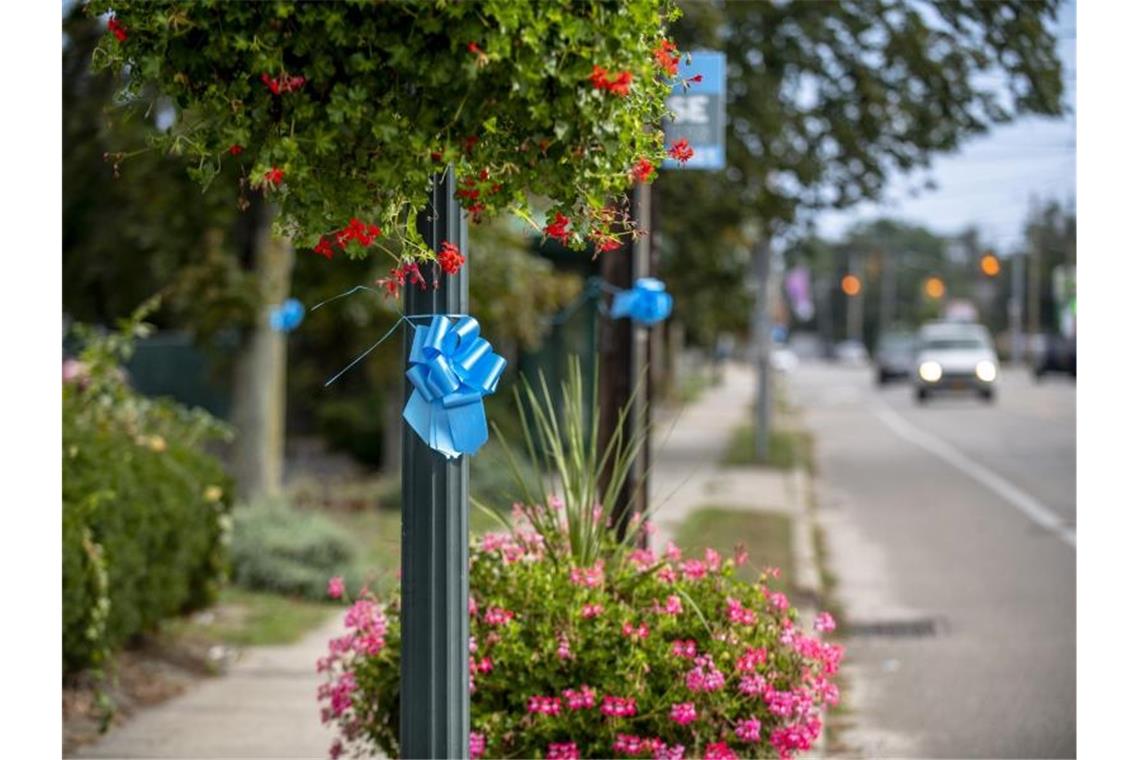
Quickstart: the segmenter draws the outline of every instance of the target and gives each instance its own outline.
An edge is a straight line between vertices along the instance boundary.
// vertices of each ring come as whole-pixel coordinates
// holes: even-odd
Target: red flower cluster
[[[622,245],[619,239],[614,235],[601,233],[597,233],[593,238],[596,253],[605,253],[620,249]]]
[[[419,285],[421,290],[426,290],[427,284],[415,262],[408,262],[391,269],[388,277],[377,280],[377,284],[383,287],[389,297],[399,297],[399,289],[409,281]]]
[[[117,41],[121,43],[125,41],[128,36],[125,27],[114,17],[108,18],[107,26],[108,30],[114,35]]]
[[[683,138],[678,140],[669,148],[668,153],[673,158],[682,163],[686,162],[694,156],[694,151],[690,146],[687,140]]]
[[[262,81],[274,96],[278,96],[283,93],[292,92],[298,90],[304,85],[306,80],[304,76],[291,76],[286,73],[281,74],[276,78],[271,78],[268,73],[263,73],[261,77]]]
[[[356,218],[352,218],[347,226],[336,233],[336,244],[341,248],[346,247],[349,242],[355,240],[365,247],[369,246],[380,233],[380,229],[374,224],[365,225],[362,221]]]
[[[631,72],[627,70],[615,73],[611,79],[609,70],[595,64],[589,78],[595,89],[602,89],[620,96],[628,95],[633,76]]]
[[[566,243],[571,234],[567,227],[571,220],[560,212],[556,212],[554,221],[548,224],[544,229],[545,234],[562,243]]]
[[[356,218],[352,218],[347,226],[330,236],[323,236],[314,248],[314,252],[331,260],[334,253],[334,247],[342,250],[351,242],[355,240],[365,247],[370,246],[381,231],[379,227],[374,224],[366,224]]]
[[[271,184],[276,187],[280,185],[284,178],[284,171],[277,167],[273,167],[265,173],[264,178],[266,182]]]
[[[467,259],[461,253],[459,249],[451,242],[445,241],[442,246],[442,250],[438,253],[438,260],[441,267],[444,272],[449,275],[456,275]]]
[[[657,62],[669,75],[674,76],[677,74],[680,55],[675,53],[677,46],[667,39],[662,39],[654,51],[654,56]]]
[[[232,155],[239,155],[244,149],[243,145],[238,144],[234,144],[229,147],[228,152]]]
[[[655,169],[651,161],[646,158],[642,157],[635,164],[631,172],[632,179],[636,182],[645,182],[649,181]]]
[[[476,42],[472,41],[468,43],[467,48],[470,53],[478,56],[480,55],[484,55],[484,52]]]

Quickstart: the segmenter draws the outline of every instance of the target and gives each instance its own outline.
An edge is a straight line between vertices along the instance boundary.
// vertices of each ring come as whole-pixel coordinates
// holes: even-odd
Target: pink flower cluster
[[[562,705],[560,697],[549,697],[538,695],[529,698],[527,704],[527,712],[553,716],[560,714]]]
[[[749,718],[737,724],[735,731],[735,735],[742,741],[748,743],[757,743],[761,741],[761,722],[754,716],[750,716]]]
[[[631,563],[639,570],[646,570],[655,564],[656,560],[655,556],[652,550],[639,548],[630,552],[629,559]]]
[[[673,721],[680,725],[687,725],[697,719],[697,713],[693,703],[685,702],[672,705],[670,716]]]
[[[671,651],[673,655],[687,659],[694,659],[697,655],[697,646],[695,640],[673,640]]]
[[[645,623],[641,623],[635,628],[631,622],[625,621],[622,627],[622,635],[629,638],[635,638],[646,639],[649,635],[649,629]]]
[[[593,689],[586,685],[582,685],[579,690],[567,689],[563,691],[563,697],[566,699],[569,709],[574,710],[589,709],[594,707],[596,693]]]
[[[675,616],[683,613],[683,604],[681,598],[676,595],[671,595],[667,597],[664,605],[660,605],[654,600],[654,611],[659,614],[671,615]]]
[[[737,756],[725,742],[717,742],[706,745],[704,760],[734,760]]]
[[[764,665],[767,660],[767,650],[762,647],[746,647],[744,654],[737,659],[736,668],[738,672],[749,672],[754,671],[760,665]]]
[[[726,601],[728,609],[727,615],[731,623],[746,625],[754,625],[757,621],[757,617],[755,612],[743,606],[740,601],[732,597],[728,597]]]
[[[552,743],[548,745],[546,754],[545,756],[546,760],[578,760],[580,756],[576,743],[572,742],[567,742],[563,743]]]
[[[601,604],[593,603],[586,603],[581,610],[581,617],[584,619],[591,619],[603,613],[603,607]]]
[[[689,690],[696,693],[717,691],[725,685],[725,678],[723,674],[715,665],[711,657],[703,655],[695,658],[695,665],[688,673],[685,680],[686,686]]]
[[[481,733],[473,731],[469,733],[469,755],[472,760],[479,760],[486,751],[486,737]]]
[[[667,742],[658,737],[644,738],[635,735],[619,734],[612,747],[615,754],[631,757],[636,757],[647,753],[656,760],[680,760],[684,757],[685,749],[683,745],[669,746]]]
[[[484,620],[487,624],[497,626],[504,625],[516,617],[514,612],[497,607],[489,607],[484,615]]]
[[[632,698],[625,698],[609,695],[603,696],[603,701],[600,709],[603,714],[612,717],[630,717],[636,714],[637,710],[636,700]]]
[[[742,693],[749,696],[756,696],[764,693],[767,687],[767,682],[763,676],[749,673],[742,676],[737,689]]]
[[[599,586],[604,579],[603,561],[599,560],[591,568],[582,568],[574,566],[570,567],[570,579],[573,584],[584,587],[591,588]]]

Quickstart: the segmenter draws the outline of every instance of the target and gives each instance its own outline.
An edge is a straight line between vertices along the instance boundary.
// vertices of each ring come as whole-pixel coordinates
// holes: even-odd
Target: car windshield
[[[979,337],[963,336],[957,336],[955,337],[945,337],[929,338],[924,341],[923,348],[927,350],[949,350],[972,349],[981,349],[985,348],[985,344]]]

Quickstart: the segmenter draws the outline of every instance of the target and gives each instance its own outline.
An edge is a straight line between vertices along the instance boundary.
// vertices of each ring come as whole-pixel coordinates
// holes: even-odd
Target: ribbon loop
[[[611,316],[615,318],[628,317],[642,325],[653,325],[665,319],[671,314],[673,300],[671,295],[666,292],[664,283],[656,278],[639,278],[632,289],[619,292],[615,295],[611,310]]]
[[[479,324],[473,317],[465,315],[452,319],[442,315],[435,315],[428,326],[416,326],[409,358],[410,367],[406,374],[414,389],[404,409],[403,417],[427,445],[448,458],[475,453],[486,441],[488,436],[483,398],[493,392],[506,366],[506,360],[493,352],[491,344],[479,336]]]

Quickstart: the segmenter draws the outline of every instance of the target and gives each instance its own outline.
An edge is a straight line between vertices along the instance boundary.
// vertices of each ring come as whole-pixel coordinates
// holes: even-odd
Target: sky
[[[983,242],[992,246],[1000,255],[1016,251],[1022,240],[1022,229],[1033,195],[1042,200],[1053,198],[1066,202],[1075,199],[1076,189],[1076,23],[1075,0],[1065,0],[1057,18],[1058,51],[1064,67],[1066,115],[1058,119],[1029,117],[998,127],[966,143],[961,151],[934,159],[929,173],[891,179],[884,202],[861,204],[841,212],[825,212],[815,217],[817,232],[828,239],[838,239],[852,223],[887,216],[921,224],[941,233],[955,233],[972,224],[981,228]],[[908,191],[928,175],[937,183],[937,189],[921,191],[915,198]]]

